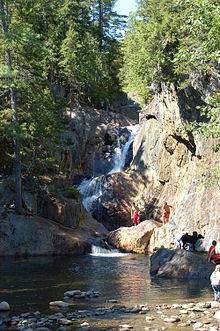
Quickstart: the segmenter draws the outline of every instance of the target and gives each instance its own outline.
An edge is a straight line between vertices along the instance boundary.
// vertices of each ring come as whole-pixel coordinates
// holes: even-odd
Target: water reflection
[[[77,257],[36,257],[23,260],[14,261],[13,259],[0,258],[0,273],[1,277],[0,288],[0,301],[6,300],[10,305],[14,314],[30,311],[39,310],[43,313],[49,312],[49,301],[62,300],[65,291],[73,289],[88,290],[92,288],[100,292],[100,297],[93,299],[86,299],[74,301],[74,309],[93,309],[107,305],[109,299],[116,299],[122,304],[129,306],[148,303],[150,304],[183,302],[207,300],[212,300],[212,292],[209,283],[160,280],[153,278],[151,279],[149,273],[149,262],[148,257],[133,255],[128,255],[115,258],[107,258],[91,256]]]

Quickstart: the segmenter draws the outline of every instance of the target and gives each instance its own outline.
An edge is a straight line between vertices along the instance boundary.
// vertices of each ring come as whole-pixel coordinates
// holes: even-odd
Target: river
[[[191,282],[182,282],[162,280],[158,281],[150,278],[149,271],[149,257],[131,254],[120,254],[114,253],[109,255],[95,250],[92,255],[77,257],[64,256],[60,257],[33,257],[25,259],[0,258],[0,301],[6,300],[11,306],[10,316],[26,312],[33,312],[38,310],[42,313],[48,314],[52,314],[53,310],[49,308],[49,301],[62,300],[64,292],[68,290],[79,289],[83,291],[87,291],[92,288],[96,291],[100,291],[100,296],[96,298],[80,299],[75,300],[71,310],[80,309],[84,309],[93,310],[98,307],[108,307],[112,305],[107,300],[115,299],[121,304],[131,307],[140,304],[154,305],[162,303],[180,303],[204,301],[212,300],[212,291],[209,283]],[[123,322],[132,324],[135,330],[144,330],[143,323],[146,327],[145,316],[132,314],[124,316],[119,314],[113,318],[102,318],[98,317],[89,321],[87,317],[86,321],[91,323],[93,330],[113,329]],[[77,322],[76,325],[71,327],[71,330],[75,330],[80,322]]]

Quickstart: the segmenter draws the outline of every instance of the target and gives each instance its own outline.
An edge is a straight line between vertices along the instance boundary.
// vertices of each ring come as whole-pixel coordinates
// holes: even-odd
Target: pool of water
[[[71,309],[94,309],[97,307],[105,307],[109,305],[108,299],[116,299],[119,303],[130,307],[141,304],[147,304],[151,305],[165,303],[179,303],[205,301],[209,301],[213,299],[213,294],[209,282],[183,282],[152,279],[149,274],[149,257],[129,254],[125,255],[116,255],[94,254],[81,257],[33,257],[25,259],[0,258],[0,301],[6,300],[11,306],[11,315],[27,312],[33,312],[37,310],[46,314],[51,313],[49,306],[49,301],[63,300],[64,291],[77,289],[87,291],[92,288],[101,293],[98,298],[79,299],[74,301]],[[144,317],[138,316],[118,317],[115,320],[103,321],[98,320],[91,322],[95,325],[94,330],[105,327],[115,327],[121,323],[131,323],[131,319],[136,326],[136,330],[143,330],[142,325]]]

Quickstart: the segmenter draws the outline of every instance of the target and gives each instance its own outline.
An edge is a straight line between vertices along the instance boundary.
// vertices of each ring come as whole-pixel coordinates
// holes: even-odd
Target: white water
[[[99,199],[103,192],[103,189],[106,185],[106,179],[104,175],[97,177],[87,180],[83,180],[81,184],[78,187],[78,188],[81,193],[83,197],[83,204],[84,206],[88,211],[91,210],[93,203]]]
[[[115,249],[109,250],[103,248],[98,246],[92,245],[92,253],[91,251],[90,255],[100,257],[119,257],[128,255],[128,253],[122,253]]]
[[[80,191],[83,197],[83,205],[88,211],[92,211],[94,203],[100,198],[107,187],[107,184],[105,175],[97,177],[87,180],[83,180],[81,184],[78,187],[79,191]],[[126,156],[130,146],[133,141],[138,129],[139,124],[134,126],[127,126],[126,128],[130,131],[130,135],[128,140],[122,148],[120,148],[119,137],[117,139],[117,146],[115,149],[113,159],[114,157],[114,165],[112,169],[108,174],[111,174],[121,172],[125,164]]]
[[[114,159],[114,165],[113,169],[108,173],[111,174],[121,172],[125,164],[126,158],[127,153],[131,144],[132,143],[137,132],[139,124],[134,126],[127,126],[126,128],[130,131],[130,135],[128,140],[125,144],[122,149],[120,148],[119,137],[117,139],[117,146],[115,150]]]

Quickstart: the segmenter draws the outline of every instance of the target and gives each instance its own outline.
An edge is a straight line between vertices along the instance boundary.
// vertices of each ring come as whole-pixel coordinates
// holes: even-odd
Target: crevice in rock
[[[182,137],[176,134],[174,134],[171,136],[179,142],[177,143],[181,143],[184,144],[187,148],[192,154],[194,156],[196,153],[196,145],[194,141],[195,140],[189,139],[190,140],[185,139]]]
[[[152,114],[148,114],[144,117],[148,120],[153,119],[157,120],[156,116]]]

